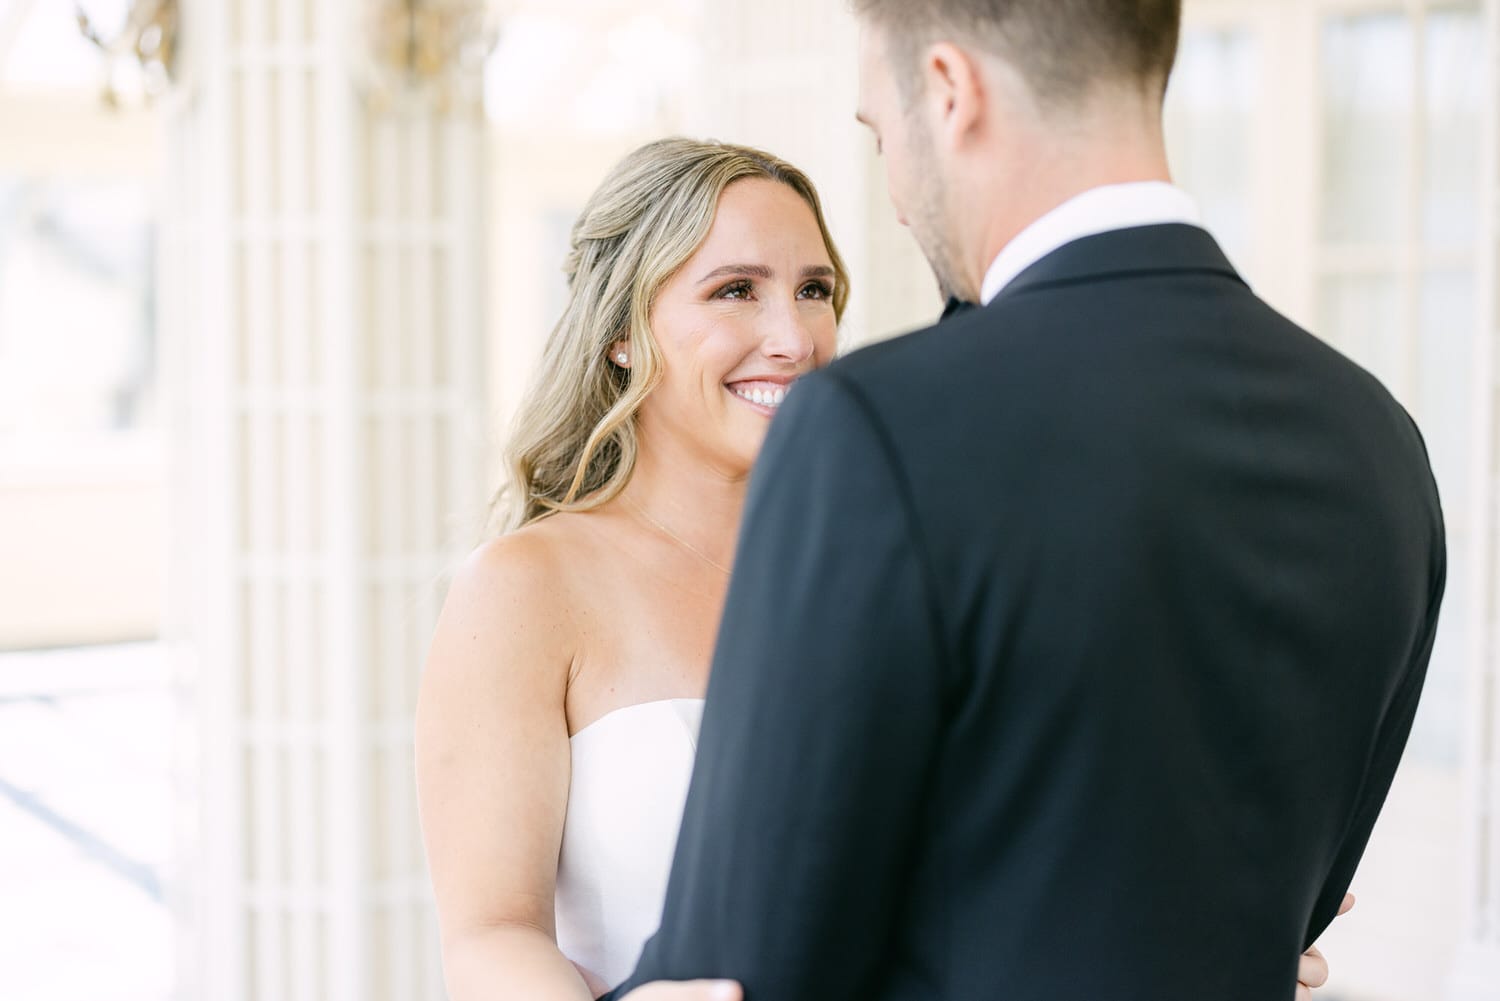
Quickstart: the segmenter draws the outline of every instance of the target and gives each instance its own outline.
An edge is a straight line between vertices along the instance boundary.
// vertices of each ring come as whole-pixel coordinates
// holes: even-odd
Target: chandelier
[[[399,93],[427,95],[441,107],[478,98],[471,82],[478,77],[499,36],[495,18],[485,0],[376,0],[368,16],[369,79],[372,99],[379,105],[389,105]]]
[[[105,102],[117,108],[122,102],[122,80],[139,71],[139,88],[147,99],[164,94],[171,83],[175,60],[178,35],[179,0],[131,0],[123,24],[109,36],[101,25],[106,19],[96,0],[75,0],[75,14],[81,34],[99,49],[105,58]]]

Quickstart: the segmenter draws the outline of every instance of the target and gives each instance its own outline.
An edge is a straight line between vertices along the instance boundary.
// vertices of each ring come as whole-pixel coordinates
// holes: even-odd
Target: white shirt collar
[[[1085,237],[1113,230],[1169,223],[1201,224],[1201,215],[1194,199],[1182,190],[1168,183],[1156,181],[1101,186],[1082,193],[1065,202],[1024,229],[1004,247],[989,267],[982,285],[981,300],[986,305],[1027,268],[1066,244]]]

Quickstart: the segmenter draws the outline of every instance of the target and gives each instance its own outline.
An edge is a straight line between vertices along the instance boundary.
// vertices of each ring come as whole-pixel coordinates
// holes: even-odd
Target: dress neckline
[[[703,704],[706,700],[702,698],[667,698],[626,705],[612,710],[588,724],[569,737],[570,741],[574,740],[608,720],[621,714],[656,706],[680,703],[692,703]]]

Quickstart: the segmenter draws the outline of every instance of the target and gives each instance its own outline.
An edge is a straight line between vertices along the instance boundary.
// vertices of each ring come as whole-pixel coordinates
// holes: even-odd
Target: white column
[[[163,266],[169,344],[179,395],[176,412],[174,636],[199,726],[191,789],[196,803],[180,876],[182,998],[239,1001],[407,1001],[443,997],[432,912],[417,826],[410,745],[416,681],[447,570],[476,539],[484,501],[482,318],[483,124],[473,79],[448,103],[402,95],[388,109],[364,100],[359,86],[367,0],[186,0],[183,82],[171,112],[172,175]]]
[[[1497,548],[1497,516],[1500,512],[1500,446],[1494,421],[1500,416],[1500,351],[1500,201],[1500,0],[1485,0],[1486,39],[1484,100],[1483,191],[1479,208],[1483,224],[1479,274],[1481,324],[1476,332],[1473,467],[1475,502],[1472,598],[1467,617],[1472,624],[1465,750],[1465,897],[1462,902],[1464,935],[1458,946],[1448,992],[1451,1001],[1500,1001],[1500,552]]]

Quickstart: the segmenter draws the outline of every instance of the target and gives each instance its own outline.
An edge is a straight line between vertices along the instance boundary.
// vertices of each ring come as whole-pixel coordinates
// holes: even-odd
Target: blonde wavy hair
[[[592,510],[615,498],[630,480],[638,452],[637,413],[662,378],[662,362],[650,328],[650,309],[660,288],[697,251],[711,228],[721,194],[733,182],[747,178],[771,179],[789,186],[811,207],[836,274],[833,302],[836,317],[843,318],[849,285],[846,268],[832,241],[815,187],[802,171],[762,150],[719,142],[672,138],[643,145],[615,166],[586,205],[573,228],[565,266],[569,295],[563,314],[548,339],[538,373],[517,414],[506,452],[509,481],[495,498],[494,508],[506,508],[502,526],[511,531],[555,512]],[[617,367],[608,357],[611,345],[623,339],[631,342],[630,368]]]

